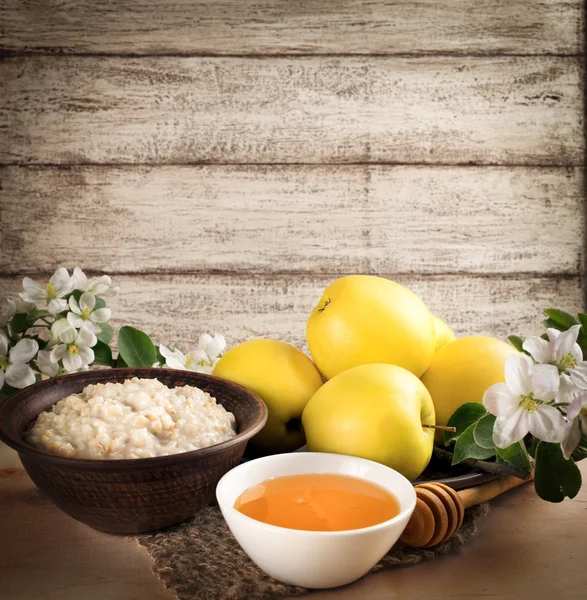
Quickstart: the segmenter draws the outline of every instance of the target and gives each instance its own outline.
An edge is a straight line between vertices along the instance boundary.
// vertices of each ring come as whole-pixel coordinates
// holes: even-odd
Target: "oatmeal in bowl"
[[[200,449],[232,439],[236,434],[236,423],[234,415],[217,402],[209,393],[191,385],[169,388],[158,380],[133,377],[121,383],[112,382],[91,384],[59,401],[52,408],[41,413],[25,435],[25,441],[34,447],[62,456],[89,459],[132,459],[162,456]]]
[[[77,520],[102,531],[127,534],[148,532],[177,524],[191,517],[213,499],[217,481],[228,471],[240,463],[248,441],[264,427],[268,415],[266,406],[256,394],[239,385],[212,375],[162,368],[116,368],[81,372],[43,381],[21,390],[0,403],[0,439],[17,451],[23,466],[35,485],[59,508]]]

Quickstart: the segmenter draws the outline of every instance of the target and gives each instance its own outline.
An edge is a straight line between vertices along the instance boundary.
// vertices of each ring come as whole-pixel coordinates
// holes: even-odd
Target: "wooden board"
[[[305,325],[312,309],[329,283],[337,277],[330,275],[312,275],[292,277],[288,275],[260,276],[235,273],[224,275],[115,275],[115,283],[121,287],[118,296],[109,300],[108,304],[113,310],[113,325],[132,325],[148,332],[157,343],[172,344],[178,341],[185,350],[195,343],[202,332],[223,333],[231,345],[257,336],[281,339],[305,348]],[[578,277],[477,277],[464,275],[442,276],[415,276],[389,276],[410,288],[424,300],[428,307],[451,326],[457,335],[486,334],[504,338],[511,333],[525,335],[541,332],[542,309],[554,306],[576,313],[583,305],[581,283]],[[20,290],[20,277],[0,277],[0,297],[12,296]]]
[[[579,273],[583,258],[583,210],[582,173],[581,169],[444,167],[318,166],[261,167],[206,166],[202,167],[77,167],[71,168],[9,167],[0,169],[0,201],[2,205],[0,272],[18,274],[50,270],[74,257],[87,270],[125,272],[236,270],[243,272],[349,272],[438,273],[463,272],[492,273]],[[51,253],[46,252],[49,231]]]
[[[16,51],[135,54],[192,53],[238,54],[313,53],[428,53],[432,52],[475,53],[559,54],[580,52],[582,48],[582,3],[578,0],[485,0],[454,0],[450,2],[431,0],[392,2],[381,0],[337,0],[333,2],[274,0],[243,2],[232,0],[194,1],[190,0],[78,0],[47,4],[47,0],[1,0],[0,19],[3,23],[2,48]]]
[[[574,57],[328,57],[243,58],[181,58],[35,57],[8,58],[0,66],[0,163],[86,163],[357,163],[500,164],[583,165],[582,94],[582,59]]]

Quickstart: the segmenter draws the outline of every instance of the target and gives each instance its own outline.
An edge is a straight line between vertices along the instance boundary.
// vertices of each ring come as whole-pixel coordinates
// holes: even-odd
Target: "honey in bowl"
[[[389,520],[400,513],[399,503],[393,495],[377,484],[351,476],[332,474],[302,474],[269,479],[247,489],[238,497],[234,505],[236,510],[254,519],[272,525],[293,529],[313,531],[340,531],[364,528]]]

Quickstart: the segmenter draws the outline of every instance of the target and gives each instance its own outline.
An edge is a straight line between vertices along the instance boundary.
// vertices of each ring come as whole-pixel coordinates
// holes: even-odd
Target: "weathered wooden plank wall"
[[[134,323],[166,342],[192,340],[203,328],[223,331],[232,343],[253,336],[274,336],[304,345],[304,323],[322,288],[339,275],[355,272],[378,273],[409,285],[460,334],[476,332],[502,336],[537,330],[541,308],[551,304],[578,311],[584,304],[584,15],[581,1],[467,0],[396,2],[346,0],[327,2],[260,0],[255,2],[122,0],[88,1],[0,0],[0,216],[0,296],[16,293],[22,273],[44,277],[60,264],[113,274],[122,291],[112,302],[117,322]]]

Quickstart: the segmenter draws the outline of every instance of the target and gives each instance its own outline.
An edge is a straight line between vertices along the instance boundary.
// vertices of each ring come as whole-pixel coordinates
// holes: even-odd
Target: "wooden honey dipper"
[[[400,537],[400,541],[409,546],[426,548],[434,546],[452,537],[462,524],[465,509],[491,499],[530,480],[510,476],[457,492],[446,485],[439,482],[428,482],[414,486],[417,497],[416,506],[408,524]]]

